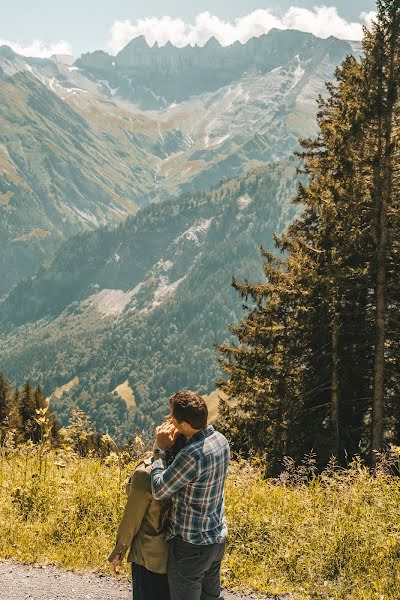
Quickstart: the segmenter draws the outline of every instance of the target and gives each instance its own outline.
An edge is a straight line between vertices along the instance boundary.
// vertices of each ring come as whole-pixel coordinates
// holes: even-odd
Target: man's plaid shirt
[[[210,426],[191,437],[188,444],[179,453],[168,469],[162,457],[153,461],[151,479],[153,496],[160,501],[171,497],[172,504],[166,538],[170,539],[179,535],[188,543],[206,545],[224,542],[227,536],[227,527],[224,514],[224,485],[226,478],[230,454],[228,441],[223,435]]]

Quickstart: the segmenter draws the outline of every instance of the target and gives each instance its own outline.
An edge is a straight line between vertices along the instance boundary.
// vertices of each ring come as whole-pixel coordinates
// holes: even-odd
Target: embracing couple
[[[116,545],[109,559],[116,573],[127,550],[128,561],[132,563],[133,600],[221,600],[220,568],[225,549],[227,529],[224,513],[224,487],[229,459],[229,446],[225,437],[208,424],[208,410],[204,401],[198,394],[185,390],[174,395],[170,400],[170,419],[156,430],[156,437],[152,456],[137,466],[128,485],[128,499],[118,531]]]

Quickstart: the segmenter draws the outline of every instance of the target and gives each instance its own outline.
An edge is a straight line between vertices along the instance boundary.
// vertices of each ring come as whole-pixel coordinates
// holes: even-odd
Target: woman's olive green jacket
[[[134,471],[127,486],[128,497],[123,516],[118,529],[116,544],[109,558],[110,563],[118,554],[123,558],[129,549],[127,562],[133,562],[143,566],[150,571],[164,575],[167,571],[168,546],[165,537],[165,533],[160,523],[160,517],[161,503],[153,498],[151,490],[151,458],[139,464]]]

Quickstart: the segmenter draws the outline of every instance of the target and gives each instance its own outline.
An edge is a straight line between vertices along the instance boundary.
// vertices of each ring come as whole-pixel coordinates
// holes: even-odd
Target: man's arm
[[[166,467],[164,460],[160,458],[154,461],[152,465],[151,478],[151,485],[154,498],[158,500],[163,500],[168,498],[197,477],[197,463],[194,457],[185,451],[181,451],[170,466]]]

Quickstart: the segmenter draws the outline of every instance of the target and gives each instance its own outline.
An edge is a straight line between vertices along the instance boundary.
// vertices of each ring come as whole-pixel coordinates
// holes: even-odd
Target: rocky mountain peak
[[[84,55],[75,63],[87,73],[107,82],[110,88],[118,90],[117,94],[138,105],[142,109],[158,109],[187,100],[193,96],[211,92],[233,83],[248,73],[256,72],[262,75],[278,67],[288,65],[296,55],[302,62],[318,60],[328,52],[337,64],[343,56],[352,52],[350,45],[340,40],[323,40],[309,33],[292,30],[272,29],[268,34],[253,38],[244,44],[238,42],[224,48],[215,37],[211,37],[203,47],[195,46],[177,47],[168,42],[163,46],[155,45],[150,48],[144,36],[134,38],[114,57],[99,52]]]
[[[222,47],[218,40],[217,40],[215,36],[213,36],[207,41],[204,47],[208,49],[219,49]]]
[[[74,56],[65,54],[55,54],[50,57],[51,58],[49,59],[56,63],[63,65],[72,66],[76,60]]]
[[[112,68],[113,58],[109,54],[102,50],[98,50],[93,52],[85,53],[75,62],[75,65],[79,67],[85,68],[89,71],[90,69],[107,70]]]
[[[121,54],[129,49],[146,49],[144,50],[150,49],[150,47],[147,42],[146,38],[143,34],[132,39],[117,55]]]
[[[12,60],[16,57],[16,53],[12,50],[12,48],[6,45],[2,45],[1,47],[0,45],[0,57],[4,59],[11,60]]]

